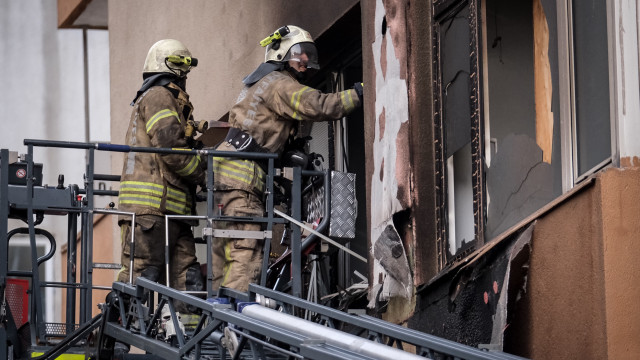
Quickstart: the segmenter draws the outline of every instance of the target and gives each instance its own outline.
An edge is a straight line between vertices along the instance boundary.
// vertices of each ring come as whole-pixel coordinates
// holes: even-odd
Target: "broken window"
[[[477,18],[474,1],[448,1],[436,6],[436,20],[434,28],[436,51],[438,55],[435,85],[438,93],[435,106],[438,112],[436,116],[436,126],[442,148],[436,149],[438,160],[436,165],[439,194],[439,249],[441,266],[467,251],[473,250],[483,240],[483,233],[477,229],[483,227],[482,186],[481,171],[477,171],[481,163],[479,150],[480,134],[478,130],[480,125],[478,95],[478,71],[476,32],[470,25],[475,23]]]
[[[484,102],[485,142],[490,143],[485,149],[485,175],[487,191],[487,205],[486,236],[490,240],[549,202],[562,193],[562,167],[560,154],[560,124],[558,110],[554,108],[553,76],[552,69],[557,62],[554,49],[555,42],[551,41],[544,12],[540,5],[534,6],[537,0],[529,0],[516,2],[504,0],[487,0],[483,8],[486,21],[485,39],[486,45],[483,58],[485,81]]]
[[[439,246],[442,267],[504,232],[569,189],[580,180],[610,162],[612,153],[606,3],[602,1],[540,0],[452,0],[435,2],[434,8],[434,49],[435,123],[437,131],[437,159]]]

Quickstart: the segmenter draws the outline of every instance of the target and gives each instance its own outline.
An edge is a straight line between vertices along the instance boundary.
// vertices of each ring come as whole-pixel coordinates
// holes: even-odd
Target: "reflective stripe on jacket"
[[[178,214],[189,214],[191,209],[190,200],[185,192],[149,182],[137,181],[122,181],[120,184],[119,201],[120,205],[137,205],[155,209],[162,211],[164,199],[164,208],[169,211]]]
[[[213,164],[214,186],[216,190],[235,190],[235,189],[248,191],[260,196],[264,193],[266,186],[266,172],[255,162],[250,160],[218,157],[213,157]],[[224,142],[216,148],[222,151],[236,151],[234,147]]]

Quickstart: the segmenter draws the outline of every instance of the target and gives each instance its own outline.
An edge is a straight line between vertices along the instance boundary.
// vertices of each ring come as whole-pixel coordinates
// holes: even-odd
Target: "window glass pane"
[[[488,83],[489,101],[484,121],[489,133],[485,141],[490,143],[490,154],[486,154],[485,175],[487,198],[487,219],[485,225],[485,239],[489,241],[530,215],[562,193],[561,181],[562,169],[560,154],[560,127],[557,106],[557,76],[555,72],[544,70],[557,68],[557,47],[554,41],[555,27],[549,27],[548,42],[538,42],[548,50],[548,57],[536,60],[533,40],[546,38],[544,29],[534,28],[534,0],[515,1],[501,0],[487,0],[486,5],[486,70],[485,79]],[[536,96],[550,98],[551,108],[545,111],[546,116],[536,116]],[[550,93],[544,91],[536,95],[536,81],[546,81],[551,84]],[[547,24],[555,24],[555,14],[547,10],[545,15],[539,13],[535,16],[546,16]],[[547,127],[538,131],[537,122],[544,122]]]
[[[462,147],[471,141],[470,128],[470,86],[469,82],[470,68],[470,54],[469,43],[470,33],[468,17],[470,12],[467,6],[445,22],[441,23],[441,54],[443,103],[444,111],[443,115],[444,123],[446,158],[448,158]]]
[[[611,156],[611,143],[608,58],[606,11],[606,1],[600,0],[574,0],[572,6],[574,61],[576,128],[578,177]]]

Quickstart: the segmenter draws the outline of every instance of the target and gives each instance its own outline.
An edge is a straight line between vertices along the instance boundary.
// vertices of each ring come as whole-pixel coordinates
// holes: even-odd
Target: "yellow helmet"
[[[273,61],[280,62],[285,62],[290,60],[299,61],[299,55],[306,54],[308,58],[307,68],[319,69],[317,49],[311,35],[305,30],[297,26],[287,25],[279,29],[262,42],[260,44],[266,44],[265,62]]]
[[[191,57],[190,51],[180,41],[171,39],[165,39],[157,42],[150,48],[145,61],[143,70],[143,74],[150,73],[167,73],[174,74],[181,77],[186,75],[190,71],[191,67],[197,66],[197,59]]]

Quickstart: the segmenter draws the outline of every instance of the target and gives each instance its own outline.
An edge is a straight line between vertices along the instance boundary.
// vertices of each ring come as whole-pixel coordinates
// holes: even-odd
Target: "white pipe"
[[[309,321],[255,304],[246,306],[242,310],[242,314],[261,321],[272,324],[310,338],[323,340],[328,344],[341,348],[346,349],[371,358],[385,360],[391,359],[396,360],[406,360],[417,359],[424,360],[424,358],[414,354],[357,336]]]

